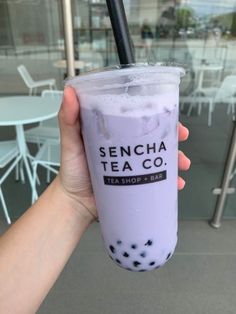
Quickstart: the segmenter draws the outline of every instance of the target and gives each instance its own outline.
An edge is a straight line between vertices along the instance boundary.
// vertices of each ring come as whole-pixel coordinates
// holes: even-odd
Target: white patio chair
[[[50,139],[59,139],[60,135],[57,117],[50,119],[42,122],[37,126],[27,130],[25,130],[25,134],[26,142],[32,143],[36,143],[39,145],[45,142],[45,140]],[[44,90],[41,95],[43,97],[52,97],[50,98],[55,99],[59,102],[63,101],[62,100],[63,95],[63,91],[55,90]]]
[[[18,71],[20,74],[24,82],[29,89],[29,95],[31,95],[36,94],[38,86],[39,87],[49,86],[49,89],[56,89],[56,81],[54,78],[43,80],[38,81],[34,81],[33,79],[24,65],[21,65],[17,67]]]
[[[195,84],[196,84],[195,88],[189,95],[180,97],[180,102],[181,104],[180,109],[183,110],[185,103],[189,104],[187,115],[190,116],[194,106],[197,105],[197,109],[198,115],[201,115],[202,105],[204,103],[208,104],[208,125],[211,125],[211,113],[213,109],[212,98],[214,98],[220,86],[220,77],[223,67],[217,64],[216,65],[212,64],[213,65],[205,65],[197,66],[196,71]],[[208,84],[210,81],[210,86],[205,86],[204,83],[207,75],[208,73]]]
[[[5,172],[0,176],[0,202],[2,205],[4,214],[8,224],[11,224],[11,220],[9,215],[4,197],[2,189],[2,185],[3,183],[14,168],[15,168],[19,161],[21,157],[19,154],[19,151],[17,143],[14,139],[10,141],[4,141],[0,142],[0,169],[5,168],[8,164],[9,166]]]
[[[181,103],[190,103],[187,115],[190,116],[192,110],[194,105],[198,105],[198,113],[200,116],[201,112],[202,104],[207,104],[208,108],[208,126],[211,126],[212,122],[212,114],[215,108],[216,103],[223,103],[228,105],[227,114],[231,112],[234,117],[235,113],[236,93],[236,75],[230,75],[225,77],[219,88],[212,88],[212,90],[208,89],[206,93],[203,92],[198,94],[194,94],[187,96],[181,97]]]
[[[204,104],[208,106],[208,126],[211,126],[212,122],[212,113],[214,109],[214,96],[210,97],[199,95],[201,96],[195,95],[191,95],[193,96],[184,96],[180,98],[181,105],[185,104],[185,103],[189,104],[189,108],[187,114],[188,118],[189,117],[192,111],[194,105],[197,105],[198,107],[198,115],[200,115],[202,106]]]
[[[42,144],[47,140],[59,140],[60,138],[60,134],[57,117],[51,119],[49,119],[42,122],[37,126],[27,130],[25,130],[25,134],[26,142],[38,144],[38,148]],[[54,100],[61,102],[62,100],[63,95],[63,91],[55,90],[45,90],[41,93],[42,97],[50,97]],[[47,174],[47,178],[46,180],[49,184],[50,180],[50,172],[48,169]]]
[[[228,114],[232,113],[232,115],[235,115],[236,92],[236,75],[230,75],[225,77],[220,87],[217,91],[214,100],[214,107],[216,103],[221,103],[228,104],[227,113]]]
[[[37,172],[38,166],[41,166],[47,169],[47,170],[56,174],[58,173],[58,169],[60,166],[60,144],[59,140],[48,140],[44,142],[44,143],[40,148],[38,152],[32,162],[33,174],[33,180],[35,187],[35,188],[32,194],[32,203],[36,201],[38,197],[36,186],[37,182]]]
[[[209,110],[209,115],[212,115],[213,112],[217,103],[225,104],[228,105],[227,112],[229,115],[231,111],[233,117],[235,118],[235,113],[236,93],[236,75],[228,75],[230,76],[226,76],[220,86],[215,92],[213,97],[211,97],[211,108],[210,107]],[[212,119],[210,116],[210,123]],[[211,126],[211,122],[209,126]],[[211,109],[211,113],[210,110],[210,108]]]

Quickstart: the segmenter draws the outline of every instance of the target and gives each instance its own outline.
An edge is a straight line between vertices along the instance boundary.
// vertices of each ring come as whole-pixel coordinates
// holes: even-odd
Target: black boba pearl
[[[115,259],[115,261],[119,264],[121,264],[121,261],[119,259]]]
[[[150,246],[154,243],[153,242],[152,240],[148,240],[145,244],[145,246]]]
[[[155,261],[153,261],[148,264],[151,266],[155,265]]]
[[[145,258],[147,254],[145,253],[147,252],[144,252],[140,253],[140,255],[141,257]]]
[[[171,254],[171,252],[167,255],[166,260],[168,260],[170,258]]]
[[[116,252],[115,248],[111,245],[109,247],[112,253],[114,254]]]
[[[132,244],[131,247],[132,249],[136,249],[137,247],[137,245],[136,244]]]
[[[120,245],[122,244],[122,241],[121,240],[117,240],[117,244]]]
[[[123,255],[125,257],[129,257],[129,254],[126,252],[124,252]]]
[[[134,261],[133,263],[134,267],[137,267],[142,264],[138,261]]]

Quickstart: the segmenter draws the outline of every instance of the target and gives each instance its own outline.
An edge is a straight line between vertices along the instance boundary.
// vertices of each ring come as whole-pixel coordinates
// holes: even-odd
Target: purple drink
[[[177,126],[178,120],[178,105],[180,76],[184,73],[183,69],[173,67],[155,66],[137,66],[129,68],[106,71],[72,79],[68,83],[76,88],[80,99],[81,111],[82,130],[86,153],[100,221],[102,234],[106,248],[110,257],[120,266],[133,271],[145,271],[159,268],[170,258],[174,251],[177,241],[177,162],[178,140]]]

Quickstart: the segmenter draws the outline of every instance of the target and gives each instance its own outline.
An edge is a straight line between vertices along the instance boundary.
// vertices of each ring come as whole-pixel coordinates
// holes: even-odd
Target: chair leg
[[[37,87],[35,87],[34,91],[34,95],[37,95]]]
[[[15,181],[19,181],[19,164],[17,163],[15,170]]]
[[[47,184],[49,184],[51,179],[50,172],[49,168],[48,170],[47,168],[47,181],[46,179]]]
[[[233,116],[235,113],[235,106],[233,102],[231,105],[232,111]]]
[[[48,167],[47,170],[47,177],[46,181],[49,185],[50,181],[50,171]],[[51,159],[51,148],[49,144],[48,149],[48,161],[52,160]]]
[[[40,185],[40,181],[38,176],[36,172],[36,182],[39,186]],[[27,154],[27,156],[31,161],[31,165],[32,163],[33,159],[34,161],[34,157],[33,157],[29,154]]]
[[[0,187],[0,198],[3,208],[4,214],[8,224],[11,224],[11,219],[10,219],[8,211],[6,205],[2,191],[1,186]]]
[[[16,164],[15,173],[15,181],[17,181],[21,180],[22,183],[25,183],[25,178],[23,168],[22,161],[21,161]]]
[[[191,103],[188,110],[187,115],[189,117],[190,117],[193,107],[193,103]]]
[[[200,101],[198,104],[198,115],[200,115],[202,110],[202,103]]]
[[[234,122],[236,118],[235,117],[235,105],[236,104],[232,103],[232,115]]]
[[[30,88],[29,91],[29,96],[32,96],[33,90],[33,88]]]
[[[22,184],[25,184],[25,178],[23,165],[23,161],[21,159],[20,164],[20,177]]]
[[[212,123],[212,119],[213,105],[212,101],[211,100],[209,104],[208,117],[208,126],[210,127]]]
[[[37,176],[37,164],[35,164],[37,163],[33,164],[32,169],[33,167],[33,175],[32,173],[33,179],[33,186],[34,184],[32,191],[32,196],[31,203],[33,204],[38,198],[37,190],[36,186]]]

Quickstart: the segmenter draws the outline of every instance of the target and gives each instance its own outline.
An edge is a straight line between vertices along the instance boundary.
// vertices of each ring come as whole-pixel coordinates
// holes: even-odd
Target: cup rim
[[[132,68],[136,68],[140,69],[140,73],[144,73],[148,67],[151,73],[159,71],[161,73],[179,73],[180,79],[184,76],[186,72],[185,67],[187,67],[182,64],[171,62],[159,62],[155,63],[135,63],[124,65],[113,65],[93,70],[87,72],[78,76],[69,77],[64,80],[65,85],[73,85],[73,81],[75,83],[84,83],[91,80],[99,79],[101,74],[103,79],[107,79],[116,71],[122,70],[122,75],[132,74]]]

